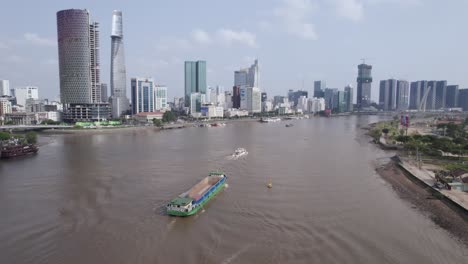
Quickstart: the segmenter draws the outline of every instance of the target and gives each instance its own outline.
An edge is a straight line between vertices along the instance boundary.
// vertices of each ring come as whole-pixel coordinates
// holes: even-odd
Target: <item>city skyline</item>
[[[92,14],[92,19],[100,22],[101,39],[102,83],[109,83],[110,57],[110,39],[103,36],[110,36],[111,24],[110,15],[115,8],[125,12],[126,31],[127,79],[131,76],[155,76],[158,82],[167,84],[169,96],[181,96],[183,84],[183,61],[196,58],[206,60],[210,66],[207,70],[207,84],[211,86],[220,85],[227,87],[232,83],[232,71],[256,58],[262,60],[262,88],[270,94],[283,94],[289,89],[301,89],[304,81],[304,88],[312,94],[314,80],[326,80],[330,87],[342,87],[350,82],[355,87],[356,66],[362,57],[369,57],[367,63],[373,65],[373,80],[383,80],[391,78],[404,79],[409,81],[429,79],[446,80],[463,88],[468,87],[468,78],[463,73],[463,63],[467,58],[467,54],[458,54],[456,50],[462,50],[463,37],[458,28],[448,26],[463,20],[462,10],[468,8],[468,3],[424,3],[417,1],[358,1],[359,16],[351,17],[342,14],[337,7],[324,1],[276,1],[266,8],[266,1],[254,1],[249,10],[244,10],[246,19],[240,21],[226,10],[239,8],[239,4],[228,3],[218,6],[215,2],[197,3],[186,3],[188,11],[192,6],[199,5],[197,16],[203,17],[195,23],[185,23],[195,15],[179,9],[177,5],[170,3],[146,3],[144,10],[125,3],[104,4],[85,1],[79,6],[70,6],[64,3],[41,3],[41,13],[34,13],[40,3],[29,3],[26,8],[20,1],[9,6],[10,10],[0,20],[3,24],[14,19],[13,14],[20,12],[37,19],[37,23],[26,23],[5,29],[5,33],[0,39],[0,52],[7,62],[0,65],[1,79],[9,80],[12,87],[31,85],[41,88],[41,97],[56,98],[59,88],[56,44],[52,42],[56,37],[54,15],[56,11],[69,8],[87,8]],[[440,15],[449,14],[444,21],[418,20],[416,13],[432,13],[438,11]],[[439,35],[436,39],[422,46],[413,41],[430,33]],[[152,33],[146,44],[136,40],[141,34],[150,29]],[[372,100],[378,101],[378,85],[375,81],[372,86]],[[397,38],[391,38],[392,32],[408,40],[403,47]],[[162,8],[166,11],[156,18],[149,14]],[[430,63],[413,65],[429,56],[433,57]],[[300,17],[299,21],[287,21],[291,14],[296,14]],[[175,21],[168,27],[152,27],[169,21]],[[173,15],[179,13],[186,16],[177,22]],[[386,32],[380,32],[373,24],[386,27]],[[291,69],[283,69],[286,64],[295,64]],[[299,34],[292,26],[303,27]],[[398,23],[390,18],[396,15],[400,18]],[[216,17],[218,26],[210,26]],[[18,69],[32,73],[26,75]],[[260,11],[260,15],[248,17]],[[362,38],[371,34],[372,38]],[[446,65],[452,65],[448,71]]]

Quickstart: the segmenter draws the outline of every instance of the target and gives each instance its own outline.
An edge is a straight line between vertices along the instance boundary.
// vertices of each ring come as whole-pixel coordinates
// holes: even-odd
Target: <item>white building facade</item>
[[[0,96],[10,96],[10,89],[9,80],[0,80]]]
[[[323,98],[315,98],[315,97],[308,100],[308,107],[307,109],[309,113],[317,113],[325,110],[325,99]]]
[[[27,86],[25,87],[19,87],[14,89],[14,95],[16,98],[17,104],[20,105],[25,106],[26,104],[26,100],[29,99],[39,99],[38,92],[38,87],[32,86]]]
[[[10,101],[5,98],[0,98],[0,116],[2,116],[8,113],[12,113],[12,106]]]
[[[166,110],[168,109],[167,92],[167,87],[163,85],[156,85],[154,91],[155,89],[155,108],[157,111]]]

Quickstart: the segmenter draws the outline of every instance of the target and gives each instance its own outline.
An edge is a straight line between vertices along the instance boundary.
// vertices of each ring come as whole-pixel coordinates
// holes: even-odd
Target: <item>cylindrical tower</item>
[[[72,9],[57,11],[57,25],[58,47],[59,70],[61,101],[65,104],[83,104],[92,102],[91,93],[91,73],[90,69],[91,61],[90,38],[90,20],[88,10]]]
[[[129,111],[129,102],[126,96],[126,72],[123,41],[122,16],[122,11],[113,11],[112,23],[111,40],[111,75],[110,80],[111,92],[112,116],[115,118],[121,117],[122,113]]]

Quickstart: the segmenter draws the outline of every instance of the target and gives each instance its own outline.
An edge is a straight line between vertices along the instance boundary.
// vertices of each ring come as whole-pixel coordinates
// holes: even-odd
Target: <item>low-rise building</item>
[[[0,98],[0,116],[2,116],[8,113],[12,113],[12,107],[11,102],[7,99]]]
[[[136,120],[141,123],[149,123],[153,122],[153,119],[159,119],[161,120],[163,116],[163,112],[141,112],[133,116],[135,120]]]
[[[241,117],[248,116],[249,114],[247,110],[243,110],[234,108],[230,108],[224,112],[224,116],[229,118],[234,117]]]
[[[36,115],[34,113],[18,112],[12,112],[14,113],[9,113],[5,114],[5,123],[10,123],[14,125],[28,125],[35,124],[37,123],[36,119]]]
[[[201,115],[202,117],[213,118],[223,118],[224,116],[224,110],[222,106],[216,106],[211,104],[209,105],[205,105],[201,106]]]
[[[57,111],[50,111],[48,112],[39,112],[35,113],[36,117],[37,124],[41,124],[43,121],[50,120],[57,122],[63,121],[62,120],[62,113]]]

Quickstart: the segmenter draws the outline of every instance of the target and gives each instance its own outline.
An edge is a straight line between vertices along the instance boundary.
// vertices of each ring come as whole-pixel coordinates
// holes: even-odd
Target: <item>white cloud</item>
[[[191,32],[191,35],[194,41],[201,44],[209,44],[213,41],[212,40],[209,34],[205,31],[201,29],[196,29]]]
[[[307,39],[314,40],[318,38],[315,28],[314,24],[308,21],[313,12],[318,8],[318,5],[310,0],[283,0],[283,4],[281,6],[274,9],[274,15],[280,19],[285,30],[291,34],[302,38]]]
[[[8,47],[8,45],[6,43],[2,42],[0,42],[0,49],[7,49]]]
[[[333,4],[334,4],[337,15],[344,18],[349,19],[356,22],[362,20],[364,15],[364,4],[362,0],[333,0]]]
[[[256,37],[253,33],[243,30],[239,31],[235,31],[230,29],[219,29],[217,33],[218,36],[221,41],[229,45],[232,44],[243,44],[252,47],[256,47],[257,45],[256,41]]]
[[[23,36],[26,41],[34,45],[46,46],[53,47],[57,46],[57,42],[55,40],[47,38],[40,37],[38,34],[34,33],[25,33]]]

